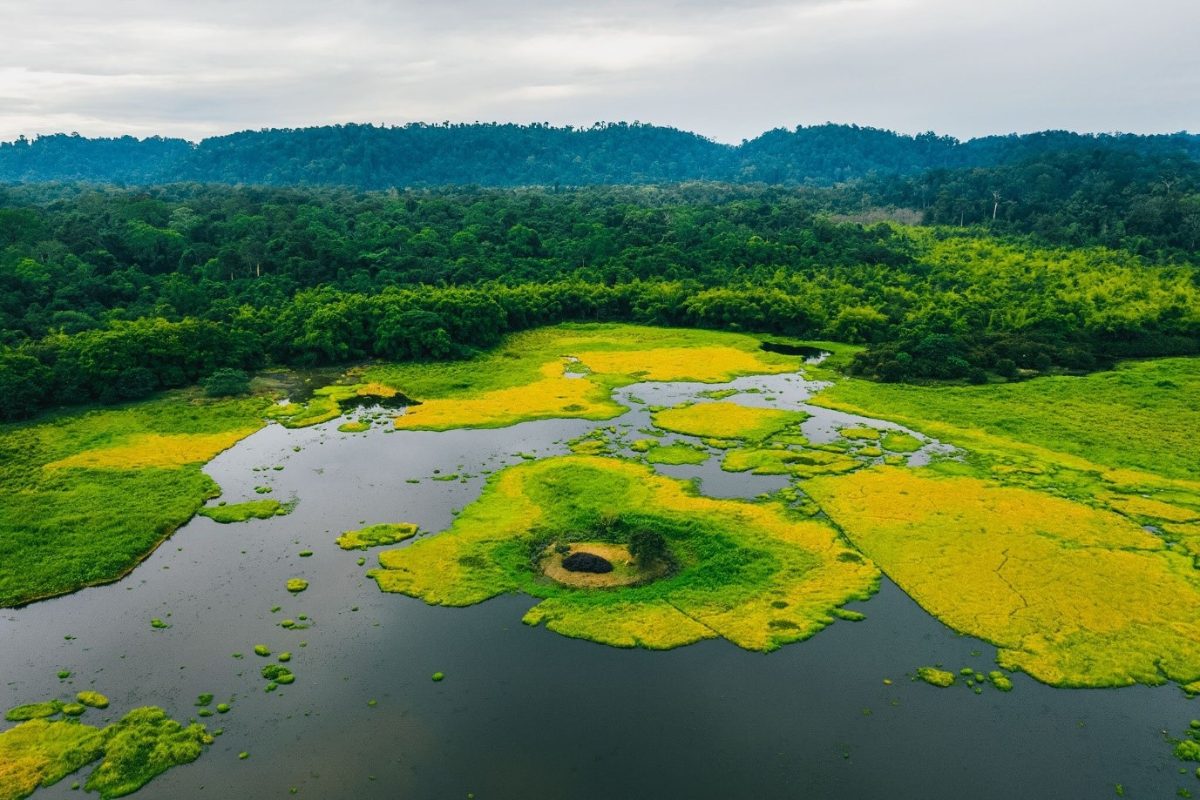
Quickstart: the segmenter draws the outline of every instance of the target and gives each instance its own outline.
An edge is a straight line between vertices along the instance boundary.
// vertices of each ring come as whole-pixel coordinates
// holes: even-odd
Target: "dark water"
[[[1092,691],[1049,689],[1017,674],[1014,692],[976,695],[961,685],[940,691],[905,676],[925,663],[990,670],[995,648],[949,631],[888,582],[865,604],[866,622],[839,622],[812,639],[763,656],[715,640],[668,652],[626,651],[566,638],[519,622],[531,599],[510,595],[467,609],[434,608],[412,598],[381,594],[365,574],[374,554],[340,551],[332,541],[340,530],[377,522],[408,520],[436,532],[479,493],[483,471],[566,450],[564,441],[598,427],[591,421],[547,421],[483,431],[338,434],[335,423],[299,431],[270,426],[219,457],[208,468],[231,502],[257,497],[252,487],[269,482],[276,498],[301,500],[291,516],[224,526],[198,516],[122,582],[4,613],[0,620],[0,707],[95,687],[113,700],[107,712],[88,711],[87,722],[115,719],[134,705],[157,704],[180,718],[195,714],[194,699],[204,691],[233,702],[233,711],[205,721],[225,732],[200,760],[154,780],[140,798],[259,798],[301,796],[325,798],[735,798],[1104,798],[1121,782],[1130,797],[1168,797],[1197,779],[1181,775],[1160,732],[1180,732],[1200,710],[1172,687]],[[781,478],[725,474],[710,463],[662,471],[701,479],[703,491],[720,496],[753,495],[784,485]],[[736,400],[753,404],[799,405],[810,387],[792,376],[738,380],[736,386],[765,390]],[[292,652],[296,683],[265,694],[256,643]],[[677,384],[636,386],[625,391],[651,403],[669,404],[707,387]],[[862,420],[822,410],[804,426],[811,439],[830,438],[836,425]],[[632,412],[611,424],[633,431],[648,422],[643,405]],[[293,575],[310,580],[309,590],[293,598],[283,587]],[[311,629],[285,631],[278,621],[310,615]],[[73,797],[68,780],[34,797]],[[450,482],[431,481],[434,471],[474,476]],[[165,618],[173,627],[153,631],[152,617]],[[59,668],[73,671],[66,683],[55,678]]]

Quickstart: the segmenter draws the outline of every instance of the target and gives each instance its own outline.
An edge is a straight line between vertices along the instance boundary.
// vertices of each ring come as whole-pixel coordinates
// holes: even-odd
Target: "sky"
[[[732,144],[775,128],[840,121],[914,133],[928,130],[963,137],[1052,129],[1139,132],[1200,131],[1200,0],[816,0],[721,2],[714,0],[474,0],[431,2],[364,0],[0,0],[0,140],[62,131],[93,135],[177,136],[194,140],[239,130],[355,122],[378,123],[503,121],[581,125],[618,120],[670,125]]]

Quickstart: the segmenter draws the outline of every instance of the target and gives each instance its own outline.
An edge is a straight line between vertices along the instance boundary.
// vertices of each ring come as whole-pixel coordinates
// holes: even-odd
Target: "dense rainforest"
[[[91,138],[62,134],[0,144],[0,182],[84,181],[143,185],[184,181],[285,186],[334,186],[374,189],[468,185],[508,187],[640,184],[705,180],[738,183],[826,185],[872,176],[914,176],[934,170],[984,169],[1041,159],[1052,154],[1115,152],[1148,159],[1200,159],[1200,135],[1182,133],[1166,135],[1084,134],[1062,131],[984,137],[963,141],[929,132],[913,136],[873,128],[833,124],[772,130],[734,147],[677,129],[636,123],[604,123],[585,128],[505,124],[451,124],[390,127],[357,124],[296,129],[246,131],[190,143],[181,139]]]
[[[835,126],[766,135],[736,150],[784,163],[801,135],[829,140],[789,168],[831,180],[836,163],[855,163],[859,177],[828,186],[696,181],[648,186],[611,167],[627,136],[642,137],[641,161],[624,159],[625,169],[699,162],[662,160],[680,132],[646,126],[609,126],[579,133],[535,126],[412,127],[394,131],[412,139],[495,134],[494,144],[551,138],[598,143],[588,157],[554,172],[554,183],[571,183],[574,170],[602,162],[624,186],[387,188],[229,186],[238,169],[215,181],[120,187],[96,183],[14,183],[0,188],[0,388],[6,399],[0,415],[15,419],[58,404],[119,401],[198,381],[218,369],[465,356],[513,331],[566,320],[605,320],[757,331],[867,344],[854,370],[885,381],[1015,379],[1046,370],[1089,370],[1118,357],[1200,353],[1200,164],[1194,158],[1195,137],[1087,137],[1064,133],[957,142]],[[146,178],[168,167],[173,178],[187,176],[178,155],[204,150],[168,140],[92,140],[52,137],[0,149],[0,174],[15,164],[13,152],[60,154],[55,170],[93,178],[139,164]],[[331,147],[321,170],[432,170],[443,160],[450,179],[462,152],[434,150],[414,161],[371,166]],[[270,150],[305,152],[303,131],[226,136],[227,151],[280,136]],[[394,130],[351,126],[315,130],[311,136],[371,140]],[[920,167],[964,158],[971,151],[992,165]],[[691,136],[694,156],[715,144]],[[854,142],[874,160],[858,162]],[[269,164],[266,152],[245,162]]]

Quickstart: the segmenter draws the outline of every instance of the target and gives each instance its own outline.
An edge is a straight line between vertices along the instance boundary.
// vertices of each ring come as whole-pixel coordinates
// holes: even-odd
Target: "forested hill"
[[[583,128],[560,128],[547,125],[488,124],[379,126],[353,125],[250,131],[206,139],[196,144],[179,139],[91,138],[62,134],[0,144],[0,182],[84,181],[133,185],[186,181],[239,184],[337,186],[374,189],[472,184],[495,187],[663,183],[708,180],[743,183],[829,184],[871,176],[909,176],[941,169],[991,168],[1044,158],[1047,154],[1123,153],[1156,159],[1200,160],[1200,134],[1095,135],[1056,131],[1022,135],[992,136],[964,141],[931,133],[910,136],[879,129],[833,124],[770,131],[737,147],[718,143],[693,133],[653,125],[617,123]]]

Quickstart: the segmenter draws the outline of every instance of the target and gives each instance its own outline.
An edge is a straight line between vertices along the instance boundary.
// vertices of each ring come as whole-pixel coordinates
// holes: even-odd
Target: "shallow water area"
[[[618,443],[638,438],[651,424],[650,406],[671,406],[715,389],[737,389],[727,402],[808,411],[801,430],[812,443],[832,442],[841,427],[903,428],[805,404],[818,385],[795,375],[745,377],[727,384],[643,383],[615,393],[630,412],[610,421],[550,420],[484,430],[396,431],[384,419],[362,433],[338,433],[340,422],[383,410],[359,409],[343,419],[294,431],[272,424],[216,458],[207,468],[231,503],[264,497],[299,501],[290,515],[225,525],[197,516],[121,582],[0,614],[0,704],[6,707],[94,688],[111,698],[110,708],[86,712],[87,723],[116,719],[131,706],[156,704],[180,719],[195,715],[196,696],[208,692],[233,709],[203,721],[225,732],[199,761],[158,777],[140,796],[186,798],[300,796],[328,798],[460,797],[497,798],[728,797],[919,798],[1108,797],[1122,783],[1130,796],[1169,796],[1196,778],[1181,775],[1159,731],[1180,731],[1197,712],[1175,689],[1053,690],[1017,674],[1012,693],[935,688],[907,677],[921,665],[993,670],[994,647],[946,629],[886,580],[871,601],[852,604],[867,620],[837,623],[810,639],[765,656],[713,640],[667,652],[614,649],[520,624],[531,598],[507,595],[466,609],[432,607],[406,596],[382,594],[366,575],[378,551],[343,551],[333,542],[341,531],[383,522],[416,522],[428,536],[447,527],[456,511],[476,499],[486,474],[527,458],[567,453],[569,440],[612,425]],[[751,497],[789,485],[787,477],[723,472],[716,450],[704,465],[657,467],[662,474],[698,478],[704,494]],[[255,644],[290,653],[296,682],[268,694],[259,669],[276,659],[255,656]],[[70,778],[34,797],[73,797]],[[918,464],[946,448],[929,441],[908,462]],[[303,594],[289,595],[285,582],[296,576],[310,582]],[[696,441],[668,433],[662,441]]]

